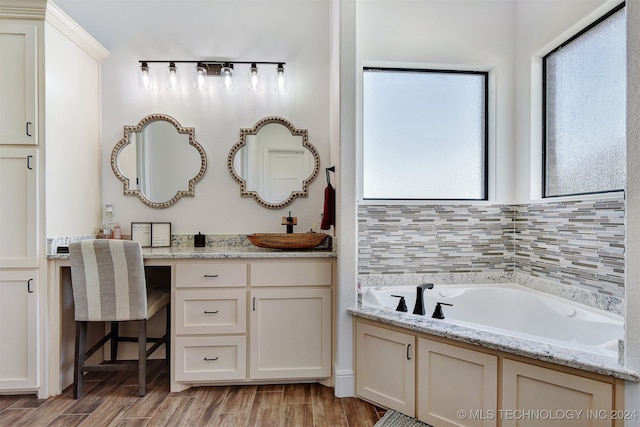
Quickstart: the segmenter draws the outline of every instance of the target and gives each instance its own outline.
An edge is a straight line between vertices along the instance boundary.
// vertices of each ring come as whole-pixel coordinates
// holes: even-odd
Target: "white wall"
[[[272,115],[283,116],[298,128],[308,130],[309,140],[319,151],[322,168],[330,166],[329,109],[329,3],[321,0],[298,1],[290,0],[214,0],[210,1],[186,0],[176,2],[100,0],[58,0],[58,4],[111,51],[103,66],[103,94],[102,203],[113,203],[115,217],[123,224],[123,232],[128,232],[131,221],[172,221],[172,233],[242,233],[283,231],[280,218],[286,210],[298,217],[297,231],[308,231],[314,222],[320,224],[325,183],[324,168],[309,188],[310,197],[296,199],[292,205],[280,210],[262,209],[253,198],[240,198],[238,185],[227,171],[226,161],[229,150],[239,140],[239,128],[252,128],[260,118]],[[145,206],[134,196],[122,196],[122,185],[112,172],[109,161],[113,146],[123,137],[123,125],[136,125],[145,115],[163,113],[174,117],[182,126],[195,128],[197,141],[203,146],[208,158],[208,168],[204,177],[195,187],[195,197],[182,199],[174,206],[164,209],[153,209]],[[193,65],[177,64],[182,72],[181,91],[173,93],[161,87],[150,94],[139,89],[137,77],[138,63],[141,59],[172,59],[176,60],[225,59],[240,61],[285,61],[288,75],[288,91],[281,97],[267,84],[256,98],[246,88],[247,76],[244,68],[237,75],[235,93],[222,93],[218,86],[203,95],[192,88]],[[275,67],[263,70],[275,73]]]

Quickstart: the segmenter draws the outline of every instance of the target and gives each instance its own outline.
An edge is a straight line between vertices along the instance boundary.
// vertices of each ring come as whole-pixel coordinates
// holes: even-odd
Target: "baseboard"
[[[340,398],[347,397],[351,397],[355,396],[355,376],[353,370],[335,370],[335,383],[334,392],[336,397]]]

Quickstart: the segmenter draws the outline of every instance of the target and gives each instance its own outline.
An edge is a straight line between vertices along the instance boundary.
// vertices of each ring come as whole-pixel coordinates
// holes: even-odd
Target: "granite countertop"
[[[255,246],[248,241],[244,235],[206,235],[206,247],[193,247],[193,235],[172,235],[171,247],[149,248],[143,248],[143,258],[148,259],[221,259],[244,258],[260,259],[279,258],[333,258],[337,256],[334,238],[327,239],[327,245],[307,250],[288,250],[263,248]],[[93,236],[78,236],[69,238],[69,237],[50,239],[48,243],[47,259],[52,260],[60,259],[62,260],[69,259],[69,253],[57,253],[60,246],[68,246],[69,242],[96,238]]]
[[[369,307],[360,307],[346,310],[350,315],[436,336],[535,359],[574,368],[636,382],[640,382],[640,374],[623,367],[615,358],[533,341],[447,323],[429,317],[421,318],[414,315]]]
[[[277,258],[332,258],[336,257],[336,252],[331,250],[306,250],[302,251],[294,250],[284,250],[243,247],[229,248],[218,248],[170,247],[165,248],[143,248],[143,259],[221,259],[244,258],[260,259]],[[47,259],[69,259],[69,254],[56,254],[47,254]]]

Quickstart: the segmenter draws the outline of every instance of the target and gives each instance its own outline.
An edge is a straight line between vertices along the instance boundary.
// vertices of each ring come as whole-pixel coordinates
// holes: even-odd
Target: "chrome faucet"
[[[433,289],[434,285],[431,283],[424,283],[417,286],[417,291],[416,300],[414,308],[413,313],[414,314],[424,315],[425,313],[423,299],[423,293],[425,289]]]

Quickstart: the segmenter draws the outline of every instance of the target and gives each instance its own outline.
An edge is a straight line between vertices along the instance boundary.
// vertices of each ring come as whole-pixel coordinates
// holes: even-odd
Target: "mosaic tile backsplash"
[[[620,297],[624,296],[624,195],[590,201],[556,202],[510,205],[506,204],[472,203],[406,205],[360,205],[358,211],[358,274],[403,274],[472,273],[513,272],[522,273]]]

